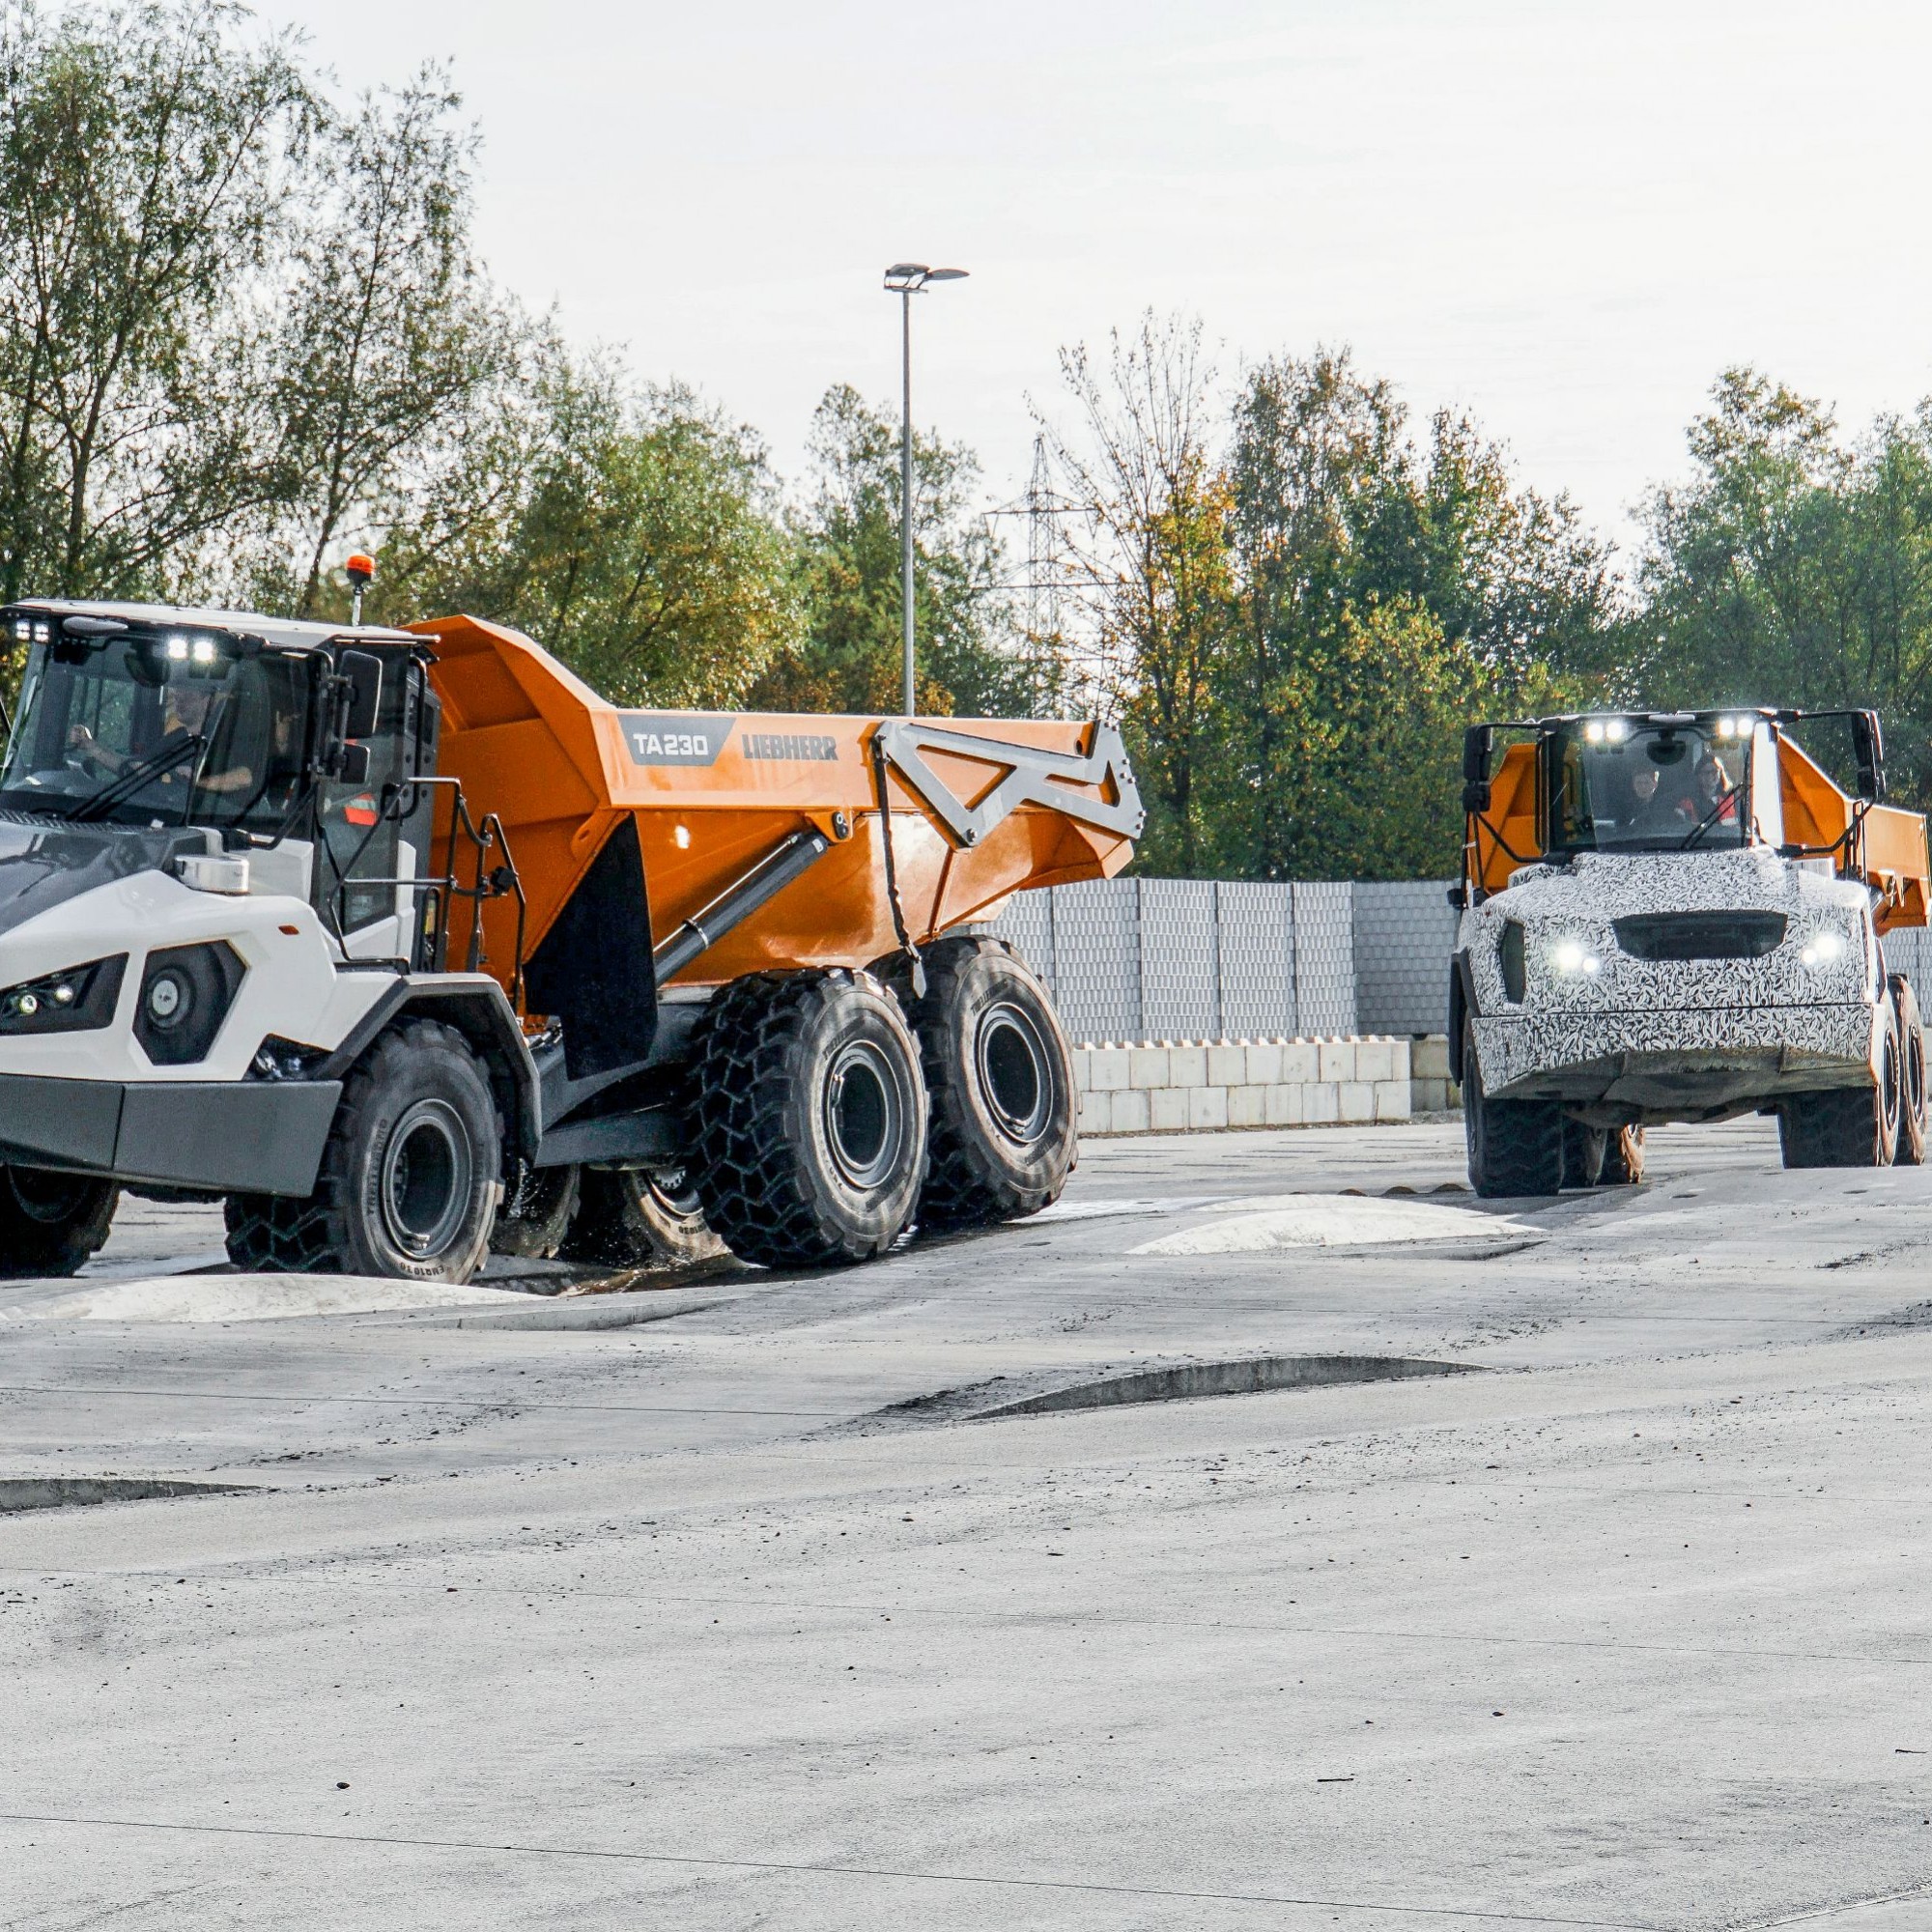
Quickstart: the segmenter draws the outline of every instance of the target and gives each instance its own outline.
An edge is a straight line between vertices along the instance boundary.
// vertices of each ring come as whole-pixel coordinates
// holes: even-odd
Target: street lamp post
[[[910,297],[923,292],[932,283],[966,278],[967,270],[898,262],[885,270],[884,289],[902,298],[902,378],[901,497],[903,700],[905,715],[912,716],[916,707],[913,488],[913,437],[911,413]]]

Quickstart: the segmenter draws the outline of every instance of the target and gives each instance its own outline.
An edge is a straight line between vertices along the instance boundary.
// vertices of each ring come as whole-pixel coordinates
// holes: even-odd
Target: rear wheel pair
[[[936,1230],[970,1227],[1037,1210],[1057,1197],[1073,1156],[1077,1130],[1069,1056],[1046,995],[1010,951],[993,940],[959,936],[925,951],[926,992],[894,991],[876,975],[847,970],[750,976],[724,988],[712,1002],[698,1044],[696,1191],[709,1226],[741,1257],[774,1266],[819,1266],[865,1260],[889,1249],[914,1218]]]

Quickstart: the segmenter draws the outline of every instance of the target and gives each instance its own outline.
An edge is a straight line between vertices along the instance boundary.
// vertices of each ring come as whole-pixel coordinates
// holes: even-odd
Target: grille
[[[1715,912],[1676,912],[1629,916],[1612,922],[1617,943],[1623,952],[1646,961],[1760,958],[1772,952],[1784,939],[1787,922],[1784,914],[1757,911],[1719,911]]]

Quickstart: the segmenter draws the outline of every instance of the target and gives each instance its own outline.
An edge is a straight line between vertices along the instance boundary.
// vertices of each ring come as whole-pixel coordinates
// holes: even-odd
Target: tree
[[[289,293],[278,302],[271,406],[286,472],[258,595],[303,617],[317,611],[328,565],[351,533],[359,537],[456,439],[473,401],[506,366],[515,345],[516,321],[482,279],[469,250],[469,179],[476,136],[452,121],[460,102],[432,70],[401,89],[365,95],[352,113],[323,120],[316,171],[319,199],[292,239]]]
[[[1909,417],[1883,415],[1855,445],[1842,441],[1832,412],[1751,369],[1732,369],[1715,384],[1711,409],[1690,427],[1691,477],[1655,493],[1644,513],[1648,543],[1638,579],[1642,602],[1631,624],[1634,695],[1658,704],[1870,705],[1885,715],[1893,788],[1916,805],[1932,805],[1932,404]]]
[[[1209,445],[1211,374],[1202,363],[1199,323],[1158,319],[1149,312],[1132,337],[1113,336],[1107,369],[1097,371],[1084,346],[1062,351],[1062,374],[1081,425],[1069,436],[1042,417],[1040,427],[1085,513],[1070,546],[1089,605],[1100,696],[1122,720],[1150,805],[1149,830],[1140,849],[1143,863],[1193,874],[1203,859],[1202,791],[1219,739],[1215,701],[1232,630],[1231,488]]]
[[[903,704],[899,427],[889,413],[868,404],[848,384],[828,390],[814,415],[810,446],[816,487],[792,519],[804,628],[793,646],[778,655],[754,688],[750,702],[773,710],[894,713]],[[928,715],[997,715],[1024,706],[1024,668],[998,640],[1008,619],[998,585],[998,552],[982,520],[970,516],[966,504],[978,469],[966,449],[914,435],[915,606],[919,709]]]
[[[1617,613],[1606,550],[1584,529],[1572,504],[1517,485],[1502,448],[1484,440],[1466,416],[1438,412],[1420,452],[1390,384],[1358,375],[1346,350],[1272,359],[1250,369],[1235,407],[1231,457],[1237,640],[1224,662],[1221,720],[1227,753],[1212,764],[1207,816],[1217,868],[1264,877],[1386,875],[1429,857],[1431,870],[1452,863],[1457,820],[1454,740],[1469,719],[1542,707],[1585,689],[1607,654]],[[1329,760],[1340,743],[1361,748],[1353,782]],[[1372,658],[1379,647],[1406,681],[1388,681]]]
[[[142,594],[193,576],[223,527],[270,499],[277,487],[262,378],[263,323],[247,298],[285,236],[317,106],[286,36],[245,42],[225,7],[143,5],[104,14],[77,8],[50,22],[29,7],[11,7],[0,21],[0,595]]]
[[[382,611],[458,610],[526,628],[613,701],[672,706],[740,704],[774,657],[797,639],[799,623],[789,540],[779,517],[776,486],[757,439],[679,386],[638,388],[611,362],[575,363],[551,336],[529,345],[518,373],[499,382],[471,430],[382,549]]]

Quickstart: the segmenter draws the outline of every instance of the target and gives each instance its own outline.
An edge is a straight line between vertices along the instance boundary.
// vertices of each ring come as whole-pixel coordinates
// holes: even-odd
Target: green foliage
[[[836,712],[897,712],[902,704],[901,434],[896,420],[844,384],[829,390],[814,414],[810,449],[816,475],[811,497],[792,519],[804,631],[765,670],[748,700],[760,709]],[[997,586],[997,552],[983,523],[967,509],[978,469],[969,451],[914,434],[915,601],[919,710],[927,715],[998,715],[1024,706],[1021,668],[994,640],[1006,615]]]
[[[418,614],[454,610],[513,624],[543,640],[599,691],[617,701],[697,706],[739,704],[778,653],[791,646],[801,627],[789,539],[777,518],[776,489],[759,440],[681,387],[634,389],[611,365],[574,365],[556,343],[545,340],[481,412],[474,431],[392,528],[380,555],[383,611]]]
[[[253,298],[287,242],[319,108],[287,37],[247,40],[224,8],[145,5],[105,13],[9,7],[0,16],[0,594],[148,594],[193,577],[217,533],[274,497],[279,486],[270,414],[265,406],[265,323]]]
[[[1209,380],[1200,363],[1198,327],[1148,318],[1098,375],[1081,351],[1064,359],[1085,433],[1057,442],[1061,461],[1090,506],[1081,554],[1101,683],[1125,724],[1151,812],[1138,862],[1151,869],[1267,877],[1385,877],[1449,869],[1460,838],[1457,748],[1463,724],[1585,688],[1605,655],[1615,613],[1606,555],[1567,502],[1516,486],[1503,454],[1463,417],[1438,413],[1420,451],[1390,385],[1357,376],[1345,353],[1265,360],[1243,378],[1225,452],[1212,446]]]
[[[1860,442],[1845,443],[1830,412],[1750,369],[1733,369],[1715,384],[1712,408],[1690,427],[1690,480],[1654,495],[1644,515],[1650,544],[1639,572],[1642,604],[1628,629],[1629,695],[1658,704],[1871,705],[1884,716],[1892,792],[1919,809],[1932,805],[1932,403],[1908,417],[1883,415]]]
[[[1225,725],[1220,699],[1236,611],[1230,554],[1231,486],[1209,444],[1211,375],[1202,362],[1199,325],[1147,315],[1131,337],[1113,334],[1106,367],[1097,369],[1083,347],[1062,353],[1063,377],[1081,422],[1072,436],[1042,426],[1087,514],[1074,542],[1074,566],[1083,584],[1094,635],[1095,696],[1120,716],[1149,807],[1149,827],[1138,855],[1145,868],[1192,874],[1201,867],[1205,841],[1204,796]]]

